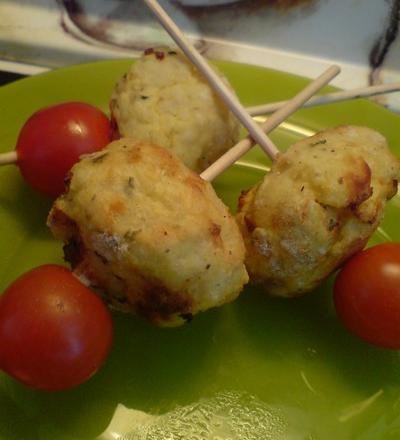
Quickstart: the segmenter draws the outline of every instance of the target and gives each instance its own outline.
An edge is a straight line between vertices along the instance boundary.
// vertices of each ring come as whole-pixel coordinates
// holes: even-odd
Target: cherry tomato
[[[99,109],[88,104],[79,102],[67,102],[39,110],[30,117],[21,129],[16,146],[17,162],[24,179],[35,189],[53,197],[57,196],[65,190],[64,180],[73,164],[77,162],[82,154],[94,152],[106,146],[111,140],[111,128],[109,120]]]
[[[18,380],[34,388],[51,391],[67,389],[82,383],[92,376],[102,364],[110,349],[112,338],[112,321],[107,308],[97,296],[85,286],[66,268],[56,265],[44,265],[27,272],[11,284],[0,298],[0,368]]]
[[[337,313],[340,318],[348,329],[369,343],[388,348],[400,349],[400,243],[387,243],[372,247],[358,253],[346,263],[336,278],[334,288],[334,300]]]

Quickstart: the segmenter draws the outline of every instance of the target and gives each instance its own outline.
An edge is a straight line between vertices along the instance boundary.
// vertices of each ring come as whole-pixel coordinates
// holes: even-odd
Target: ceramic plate
[[[247,288],[236,302],[200,315],[190,325],[174,329],[159,329],[135,317],[115,314],[115,341],[111,355],[102,370],[87,383],[68,392],[44,393],[28,389],[0,373],[0,439],[58,440],[116,438],[118,433],[131,431],[130,439],[350,439],[400,439],[400,360],[398,352],[371,347],[349,334],[337,320],[332,305],[332,280],[327,280],[317,291],[297,300],[272,299],[254,288]],[[18,131],[25,120],[33,111],[43,106],[67,100],[87,101],[107,111],[110,92],[116,80],[129,66],[130,61],[110,61],[66,68],[16,82],[0,89],[0,119],[1,151],[13,150]],[[44,224],[50,201],[32,191],[24,184],[15,166],[0,168],[0,291],[27,269],[48,262],[62,263],[61,245],[54,240]],[[283,150],[294,141],[326,127],[341,124],[359,124],[375,128],[385,135],[396,154],[400,154],[400,117],[370,102],[359,101],[300,111],[272,134],[273,141]],[[306,84],[307,80],[271,70],[229,63],[217,63],[233,84],[243,103],[250,105],[289,98]],[[263,176],[269,162],[259,150],[255,150],[215,181],[215,188],[224,201],[234,210],[241,190],[248,188]],[[388,205],[384,221],[370,243],[400,239],[399,217],[400,199],[396,196]],[[117,407],[131,410],[122,425],[116,419],[105,435]]]

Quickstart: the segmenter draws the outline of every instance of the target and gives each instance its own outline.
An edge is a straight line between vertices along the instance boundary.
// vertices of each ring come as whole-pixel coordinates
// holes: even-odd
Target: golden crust
[[[163,148],[130,139],[122,139],[112,143],[103,151],[83,157],[80,162],[73,167],[68,192],[55,201],[47,222],[55,236],[66,243],[65,256],[73,263],[76,274],[86,277],[92,285],[106,292],[115,307],[139,314],[160,325],[178,325],[196,313],[232,300],[237,296],[248,279],[244,264],[244,244],[235,220],[216,195],[210,184],[188,169],[173,155]]]
[[[240,197],[238,218],[247,249],[246,265],[252,280],[263,285],[269,293],[282,296],[295,296],[313,289],[346,259],[364,246],[381,221],[385,204],[396,192],[400,169],[399,161],[390,153],[386,141],[379,133],[364,127],[342,126],[333,129],[329,129],[296,143],[277,159],[271,172],[254,188]]]

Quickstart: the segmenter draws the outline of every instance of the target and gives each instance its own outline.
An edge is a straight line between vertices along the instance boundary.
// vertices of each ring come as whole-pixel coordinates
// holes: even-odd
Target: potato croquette
[[[180,51],[165,49],[150,49],[138,60],[134,63],[127,74],[122,77],[115,87],[110,102],[112,120],[120,136],[133,138],[154,143],[174,152],[189,168],[199,173],[205,169],[230,148],[239,141],[240,124],[210,87],[205,79]]]
[[[352,126],[342,126],[326,130],[296,143],[278,158],[271,171],[257,186],[241,196],[238,219],[247,249],[246,266],[252,281],[261,284],[269,294],[289,297],[301,294],[314,288],[346,259],[363,248],[381,221],[386,201],[396,194],[400,170],[399,160],[392,155],[383,136],[368,128]]]
[[[159,325],[172,326],[181,324],[197,313],[233,300],[238,296],[248,278],[244,264],[245,248],[238,226],[226,207],[217,196],[211,185],[189,169],[171,152],[145,142],[127,139],[112,142],[105,150],[84,156],[72,169],[67,192],[56,200],[48,217],[48,224],[56,238],[65,241],[64,252],[76,275],[87,280],[92,287],[102,292],[115,308],[138,314]]]

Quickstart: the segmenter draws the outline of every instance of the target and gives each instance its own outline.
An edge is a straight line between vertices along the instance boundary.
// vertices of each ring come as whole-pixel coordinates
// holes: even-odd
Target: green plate
[[[27,389],[0,372],[0,439],[48,440],[95,439],[107,428],[119,403],[134,411],[147,427],[147,434],[133,427],[132,439],[308,439],[400,439],[400,361],[398,352],[373,348],[349,334],[335,317],[331,295],[332,280],[327,280],[319,290],[300,299],[290,300],[271,299],[255,289],[247,288],[236,302],[200,315],[189,325],[175,329],[158,329],[135,317],[115,314],[115,340],[111,355],[102,370],[85,384],[68,392],[44,393]],[[131,63],[124,60],[75,66],[15,82],[0,89],[0,117],[1,150],[13,150],[19,128],[33,111],[43,106],[67,100],[87,101],[107,110],[110,93],[114,83]],[[24,184],[16,167],[1,167],[0,172],[0,291],[27,269],[48,262],[62,263],[61,244],[54,241],[44,223],[51,202],[32,191]],[[283,149],[296,140],[316,130],[340,124],[359,124],[375,128],[385,135],[396,154],[400,153],[400,117],[369,102],[358,101],[299,111],[291,119],[272,134],[273,140]],[[243,103],[250,105],[289,98],[306,84],[307,80],[271,70],[229,63],[217,63],[233,84]],[[260,151],[255,150],[215,181],[216,190],[234,211],[240,191],[253,185],[263,174],[268,162]],[[396,197],[388,204],[385,219],[370,243],[400,239],[399,217],[400,199]]]

